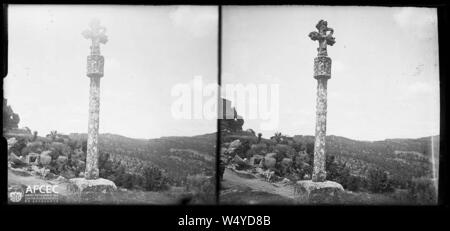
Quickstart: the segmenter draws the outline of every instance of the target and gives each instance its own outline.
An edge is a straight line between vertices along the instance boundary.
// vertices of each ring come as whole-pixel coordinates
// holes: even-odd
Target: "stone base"
[[[344,192],[344,189],[341,184],[333,181],[317,182],[310,180],[297,181],[297,188],[300,193],[306,194],[310,201],[314,203],[335,203],[339,201],[339,197],[342,192]]]
[[[101,192],[103,193],[116,191],[117,189],[116,185],[112,181],[105,179],[101,178],[90,180],[83,178],[74,178],[69,180],[70,183],[69,183],[68,187],[70,187],[69,191],[80,192]]]

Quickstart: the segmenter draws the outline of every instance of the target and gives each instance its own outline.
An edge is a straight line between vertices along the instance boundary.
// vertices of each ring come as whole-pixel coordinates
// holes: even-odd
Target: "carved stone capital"
[[[90,77],[103,77],[104,71],[104,57],[100,55],[89,55],[87,58],[87,76]]]
[[[324,56],[319,56],[314,59],[314,78],[318,79],[319,78],[327,78],[327,79],[331,78],[331,67],[332,61],[330,57]]]

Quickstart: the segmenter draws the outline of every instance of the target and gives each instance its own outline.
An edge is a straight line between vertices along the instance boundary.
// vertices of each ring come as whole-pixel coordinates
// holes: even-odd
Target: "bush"
[[[241,140],[241,145],[235,149],[235,153],[240,156],[239,157],[243,158],[247,158],[251,157],[251,154],[249,153],[247,153],[250,149],[251,148],[250,143],[248,140],[243,140],[242,142]]]
[[[199,174],[195,175],[188,175],[186,179],[186,188],[187,190],[192,192],[193,196],[192,203],[197,204],[197,203],[202,204],[211,204],[215,202],[215,197],[216,193],[215,186],[215,177],[211,176],[207,176]]]
[[[142,174],[132,173],[127,172],[125,166],[120,162],[114,163],[110,158],[110,154],[101,152],[99,158],[99,173],[100,177],[108,179],[114,182],[117,186],[129,189],[144,189],[148,191],[162,190],[167,189],[170,182],[162,170],[156,167],[150,166],[145,166],[143,170]]]
[[[145,189],[149,191],[160,190],[164,190],[168,188],[169,179],[168,181],[168,179],[160,169],[155,167],[150,166],[146,166],[144,170],[144,178],[143,185]]]
[[[345,164],[341,164],[336,161],[334,156],[331,155],[326,157],[326,167],[327,175],[326,179],[332,181],[338,182],[339,183],[346,189],[352,191],[358,191],[365,187],[366,185],[365,179],[361,177],[351,175],[349,167],[348,169]]]
[[[416,178],[412,180],[410,184],[409,197],[413,202],[420,204],[433,204],[437,202],[437,194],[436,189],[434,183],[432,179],[421,177],[423,178]]]
[[[390,192],[394,191],[391,183],[386,172],[378,168],[370,168],[368,172],[368,187],[369,191],[376,193]]]

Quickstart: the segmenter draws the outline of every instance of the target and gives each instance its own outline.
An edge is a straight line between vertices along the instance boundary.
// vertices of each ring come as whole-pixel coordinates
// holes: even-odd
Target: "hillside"
[[[163,137],[155,139],[135,139],[113,134],[100,134],[99,141],[99,149],[103,152],[109,153],[114,158],[120,158],[122,162],[126,161],[133,162],[137,159],[143,161],[148,162],[161,168],[177,183],[182,183],[188,175],[200,174],[214,176],[216,133],[202,135],[189,137],[176,136],[172,137]],[[87,134],[83,133],[72,133],[68,136],[72,139],[83,141],[87,140]],[[130,169],[137,165],[134,163],[129,163]]]
[[[435,168],[437,172],[438,170],[439,136],[426,137],[415,139],[388,139],[380,141],[359,141],[337,136],[327,136],[326,141],[326,149],[327,155],[331,155],[335,156],[337,161],[344,164],[351,169],[351,174],[356,175],[362,175],[366,176],[367,172],[370,167],[377,167],[386,171],[394,178],[403,178],[422,177],[433,178],[433,150],[435,154]],[[297,142],[306,144],[314,142],[314,136],[294,136],[293,139]]]
[[[346,191],[339,198],[331,203],[348,204],[432,204],[436,202],[436,184],[439,161],[439,136],[426,137],[414,139],[388,139],[380,141],[359,141],[332,135],[326,137],[326,160],[327,180],[340,183]],[[306,136],[298,135],[291,137],[277,133],[269,139],[264,139],[260,134],[256,135],[252,130],[243,131],[239,129],[235,131],[224,132],[222,136],[221,149],[221,163],[219,171],[221,179],[221,202],[231,204],[248,202],[260,204],[285,203],[293,203],[288,201],[294,198],[294,203],[316,203],[302,197],[305,195],[296,194],[292,191],[298,181],[311,179],[314,149],[314,136]],[[317,203],[329,203],[321,201]]]

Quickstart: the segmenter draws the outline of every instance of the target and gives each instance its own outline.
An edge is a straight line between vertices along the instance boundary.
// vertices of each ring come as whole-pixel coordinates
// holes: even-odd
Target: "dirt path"
[[[298,203],[298,195],[294,195],[294,187],[291,185],[279,183],[271,183],[259,178],[244,178],[240,176],[232,170],[226,169],[224,173],[224,177],[222,183],[221,197],[222,197],[221,201],[225,201],[233,202],[237,197],[241,197],[238,203],[261,204],[259,203],[267,204],[279,202],[280,203]],[[249,200],[244,199],[247,195]]]

